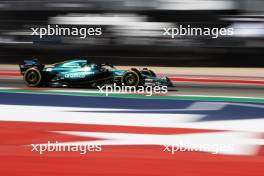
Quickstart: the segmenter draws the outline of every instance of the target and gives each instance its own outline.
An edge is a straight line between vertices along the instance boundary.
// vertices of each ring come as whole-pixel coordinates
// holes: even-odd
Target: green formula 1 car
[[[116,83],[117,85],[132,86],[171,86],[173,85],[167,77],[163,78],[158,78],[154,72],[146,68],[139,70],[132,68],[129,70],[121,70],[116,68],[110,64],[98,64],[90,63],[86,60],[81,59],[75,60],[70,60],[63,62],[54,64],[51,66],[46,66],[40,63],[36,58],[32,60],[25,60],[24,63],[19,65],[21,73],[23,76],[25,84],[30,87],[44,87],[42,86],[51,87],[93,87],[112,84]]]

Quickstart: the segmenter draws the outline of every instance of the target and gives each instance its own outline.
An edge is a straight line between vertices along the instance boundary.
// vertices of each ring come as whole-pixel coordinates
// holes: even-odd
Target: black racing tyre
[[[131,68],[131,70],[137,73],[140,79],[139,86],[144,86],[145,82],[145,81],[142,76],[139,70],[135,68]]]
[[[25,71],[24,76],[24,80],[25,84],[29,87],[39,87],[41,85],[42,81],[42,75],[41,73],[37,68],[33,67],[34,68],[29,68],[29,69]]]
[[[135,71],[132,70],[125,72],[122,77],[121,80],[122,85],[127,86],[133,86],[138,87],[141,83],[141,79],[142,79],[140,74],[139,74]]]

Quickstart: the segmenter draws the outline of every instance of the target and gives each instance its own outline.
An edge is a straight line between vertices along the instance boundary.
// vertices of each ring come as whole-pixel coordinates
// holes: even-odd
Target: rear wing
[[[37,60],[39,59],[33,59],[31,60],[24,60],[24,62],[25,63],[19,64],[20,71],[22,75],[24,75],[25,71],[29,69],[30,68],[35,67],[40,70],[44,70],[42,69],[46,66],[42,64]]]

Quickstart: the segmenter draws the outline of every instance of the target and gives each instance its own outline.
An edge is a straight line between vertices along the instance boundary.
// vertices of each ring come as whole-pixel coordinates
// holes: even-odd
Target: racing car
[[[46,66],[42,64],[36,59],[29,60],[24,60],[24,64],[19,64],[21,75],[22,73],[25,84],[29,87],[95,87],[105,85],[113,84],[115,83],[119,85],[128,86],[172,86],[172,84],[167,77],[161,78],[157,77],[155,73],[151,70],[144,68],[141,70],[134,68],[127,70],[116,69],[112,64],[98,64],[92,63],[85,59],[77,59],[69,60],[59,63],[54,64],[50,66]]]

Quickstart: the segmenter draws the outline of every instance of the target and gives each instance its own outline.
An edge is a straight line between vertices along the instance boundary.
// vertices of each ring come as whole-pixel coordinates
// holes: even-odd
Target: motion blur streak
[[[55,57],[57,62],[67,57],[88,56],[92,61],[107,62],[125,65],[129,64],[144,65],[183,66],[222,66],[259,67],[264,66],[263,57],[264,56],[263,49],[264,45],[263,40],[263,12],[264,2],[257,0],[246,0],[242,1],[230,0],[152,0],[137,1],[125,0],[113,0],[109,1],[103,0],[98,1],[92,0],[91,1],[79,0],[73,2],[67,1],[5,1],[1,2],[0,20],[2,21],[0,28],[0,63],[17,63],[24,59],[32,57],[39,58],[42,63],[52,63]],[[30,36],[30,28],[40,28],[49,24],[58,24],[64,27],[84,26],[97,27],[102,27],[102,35],[89,37],[82,39],[72,36],[47,36],[40,39],[36,36]],[[234,34],[230,36],[221,36],[216,39],[212,39],[212,36],[178,36],[174,39],[162,35],[162,29],[170,27],[173,28],[181,25],[186,26],[190,25],[194,28],[230,28],[234,29]]]
[[[26,176],[41,175],[85,175],[89,174],[101,176],[103,168],[105,175],[127,175],[131,174],[140,176],[151,175],[155,172],[156,175],[175,175],[175,173],[183,175],[192,175],[197,172],[208,175],[215,171],[219,175],[229,175],[231,166],[233,176],[243,175],[260,176],[264,170],[262,166],[264,153],[263,142],[263,104],[245,103],[234,104],[225,102],[203,102],[190,100],[186,101],[172,100],[152,100],[120,98],[69,96],[57,95],[44,95],[5,93],[1,93],[1,111],[5,113],[0,116],[0,138],[1,174],[12,175],[22,171]],[[49,152],[40,156],[37,152],[31,152],[30,143],[39,144],[44,143],[48,141],[59,141],[63,144],[93,144],[102,143],[102,151],[96,153],[90,152],[86,155],[81,155],[77,152]],[[175,144],[182,142],[189,146],[195,143],[218,145],[219,144],[230,144],[234,149],[230,150],[219,149],[218,154],[213,155],[211,150],[201,150],[194,152],[176,152],[172,155],[164,151],[164,145],[171,143]],[[209,107],[219,105],[215,108],[207,110],[205,105],[201,110],[202,103],[206,103]],[[70,101],[74,101],[75,108],[68,108]],[[164,109],[162,111],[150,111],[154,108]],[[51,101],[55,103],[55,107],[51,105]],[[15,105],[21,103],[28,106]],[[41,107],[39,103],[47,104]],[[132,110],[140,110],[139,112]],[[42,101],[35,101],[41,99]]]
[[[264,170],[264,83],[264,0],[73,0],[1,0],[0,5],[0,64],[15,64],[13,65],[0,65],[0,176],[154,176],[263,176]],[[18,72],[18,64],[24,60],[36,58],[43,64],[51,64],[65,60],[82,58],[98,64],[109,63],[126,68],[154,66],[152,70],[159,75],[165,75],[174,80],[175,89],[170,90],[166,96],[155,96],[112,94],[106,97],[96,90],[78,89],[27,88]],[[85,155],[75,152],[46,152],[42,155],[31,151],[31,144],[43,144],[58,141],[63,144],[102,144],[102,152],[89,152]],[[35,36],[31,35],[31,28],[41,28],[50,25],[58,25],[63,28],[94,28],[101,27],[102,35],[83,38],[72,36]],[[163,34],[165,28],[189,27],[196,28],[233,28],[234,34],[215,38],[211,36],[177,36],[173,39]],[[194,144],[206,144],[214,146],[228,145],[232,148],[219,148],[216,154],[212,154],[215,150],[208,148],[201,148],[195,151],[169,153],[164,151],[164,145],[179,147],[182,141],[188,148]]]

